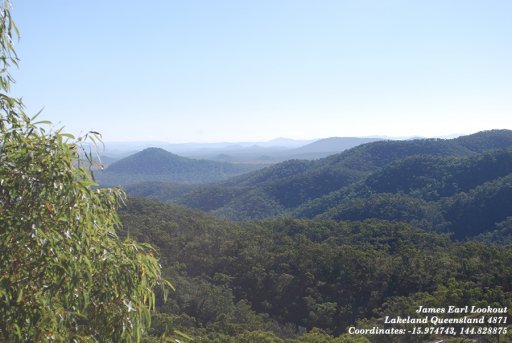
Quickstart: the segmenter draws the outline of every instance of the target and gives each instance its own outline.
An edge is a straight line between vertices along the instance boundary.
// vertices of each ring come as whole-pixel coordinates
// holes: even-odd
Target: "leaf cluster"
[[[139,341],[150,323],[150,311],[155,308],[154,286],[161,285],[165,295],[170,284],[162,278],[155,250],[149,244],[140,244],[130,239],[119,240],[116,232],[121,226],[117,211],[125,196],[120,189],[97,189],[89,168],[81,159],[84,140],[89,138],[93,143],[100,138],[94,131],[78,139],[59,130],[47,130],[45,121],[36,122],[36,116],[30,117],[26,114],[21,100],[4,95],[13,81],[6,68],[17,64],[17,59],[12,42],[17,31],[10,14],[10,3],[6,1],[0,7],[0,161],[0,342],[41,342],[45,341],[64,342],[128,342]],[[91,163],[91,152],[85,154]]]

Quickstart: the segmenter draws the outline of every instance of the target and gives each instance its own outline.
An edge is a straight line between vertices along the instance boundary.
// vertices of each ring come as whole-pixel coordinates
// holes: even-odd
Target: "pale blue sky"
[[[395,136],[438,136],[497,128],[512,128],[512,1],[478,0],[351,0],[252,0],[150,0],[146,1],[114,0],[48,0],[42,1],[14,0],[14,14],[22,35],[18,48],[21,61],[13,94],[23,97],[31,113],[45,107],[42,116],[76,134],[93,129],[102,132],[105,141],[158,140],[172,142],[203,142],[268,140],[276,137],[309,138],[382,135]]]

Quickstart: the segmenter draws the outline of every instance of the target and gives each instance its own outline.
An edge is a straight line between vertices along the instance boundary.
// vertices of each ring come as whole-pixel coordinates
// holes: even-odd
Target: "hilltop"
[[[141,182],[152,182],[156,181],[165,182],[173,182],[196,183],[218,181],[256,169],[257,165],[238,164],[186,158],[169,152],[160,148],[148,148],[113,163],[103,171],[99,171],[96,175],[101,185],[129,185]]]

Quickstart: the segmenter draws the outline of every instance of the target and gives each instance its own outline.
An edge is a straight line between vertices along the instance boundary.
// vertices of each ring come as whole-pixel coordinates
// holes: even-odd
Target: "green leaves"
[[[86,169],[74,167],[80,156],[75,148],[76,142],[68,143],[63,140],[73,138],[64,134],[48,134],[31,124],[23,126],[22,122],[27,118],[20,108],[15,108],[21,120],[0,131],[2,144],[0,155],[2,162],[0,169],[2,214],[0,224],[0,270],[4,271],[0,283],[0,322],[5,323],[0,329],[0,339],[11,341],[35,341],[51,333],[56,341],[69,342],[72,338],[83,341],[100,339],[107,342],[138,341],[150,322],[150,311],[155,308],[154,286],[160,285],[165,293],[171,284],[162,278],[154,249],[146,244],[142,245],[130,240],[120,240],[115,233],[120,224],[116,211],[125,195],[119,190],[90,188],[94,183]]]
[[[101,143],[101,135],[95,131],[77,138],[60,130],[49,132],[42,126],[52,123],[43,120],[36,122],[37,114],[31,118],[25,114],[22,101],[0,93],[0,342],[40,342],[44,341],[65,342],[138,342],[150,324],[150,315],[155,306],[154,288],[159,285],[165,295],[171,283],[162,278],[155,251],[151,246],[139,244],[129,239],[120,240],[115,232],[121,227],[117,211],[125,196],[122,191],[115,189],[92,189],[96,185],[90,173],[92,158],[91,148],[85,155],[89,162],[84,168],[82,158],[86,142]],[[11,40],[18,33],[10,15],[10,2],[4,1],[0,8],[0,90],[7,91],[13,81],[6,68],[17,64],[17,58]]]
[[[15,37],[19,37],[19,31],[11,17],[10,8],[10,1],[4,0],[2,5],[0,7],[0,89],[6,92],[9,91],[11,83],[14,81],[8,70],[11,65],[18,66],[18,58],[14,49],[13,40]]]

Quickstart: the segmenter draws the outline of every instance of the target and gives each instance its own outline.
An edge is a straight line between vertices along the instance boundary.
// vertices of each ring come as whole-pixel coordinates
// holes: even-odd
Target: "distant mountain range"
[[[279,139],[262,144],[227,146],[221,149],[207,149],[185,152],[183,154],[184,156],[221,161],[259,163],[277,163],[292,159],[304,159],[311,160],[325,157],[365,143],[381,140],[380,138],[337,137],[334,137],[312,141],[293,141],[296,143],[303,143],[299,146],[290,144],[284,145],[271,145],[285,141],[285,139]]]
[[[508,217],[512,217],[512,130],[492,130],[452,139],[424,139],[401,141],[380,141],[364,144],[334,155],[314,161],[290,160],[253,172],[233,177],[220,182],[192,187],[186,190],[170,185],[141,184],[127,189],[129,194],[155,197],[237,220],[265,218],[284,214],[312,218],[317,216],[339,220],[361,220],[371,218],[405,221],[426,229],[452,232],[459,238],[472,237],[499,227],[503,229]]]
[[[311,159],[315,159],[335,154],[362,144],[383,140],[380,138],[370,138],[348,137],[332,137],[330,138],[321,139],[290,151],[289,154],[294,158]]]
[[[380,140],[380,138],[336,137],[314,140],[296,140],[284,138],[279,138],[265,142],[205,143],[194,143],[172,144],[161,142],[112,142],[106,144],[106,149],[103,153],[103,159],[109,164],[113,161],[123,158],[149,147],[158,147],[184,157],[199,159],[204,159],[223,162],[250,163],[257,164],[261,163],[265,164],[281,162],[292,158],[305,159],[318,159],[364,143]]]
[[[162,148],[151,147],[122,158],[115,158],[108,155],[101,157],[101,162],[106,168],[102,171],[95,173],[101,185],[121,185],[126,186],[144,182],[201,183],[225,180],[230,177],[263,168],[281,160],[286,160],[291,158],[312,159],[332,154],[360,144],[379,140],[375,138],[335,137],[334,138],[322,139],[305,145],[309,141],[298,141],[281,138],[268,142],[260,143],[261,145],[246,145],[250,143],[240,143],[235,145],[226,143],[208,144],[187,144],[181,147],[182,149],[196,147],[202,150],[194,150],[196,157],[189,158],[172,153]],[[215,150],[221,147],[226,150]],[[134,148],[133,144],[126,147]],[[297,144],[302,146],[296,148]]]
[[[227,150],[238,150],[251,147],[286,149],[292,149],[300,147],[315,141],[316,140],[297,140],[285,138],[277,138],[269,141],[255,142],[227,142],[205,143],[170,143],[158,141],[124,142],[107,142],[106,145],[105,155],[120,156],[125,157],[130,154],[152,147],[156,147],[182,155],[187,155],[203,152],[215,152]]]

